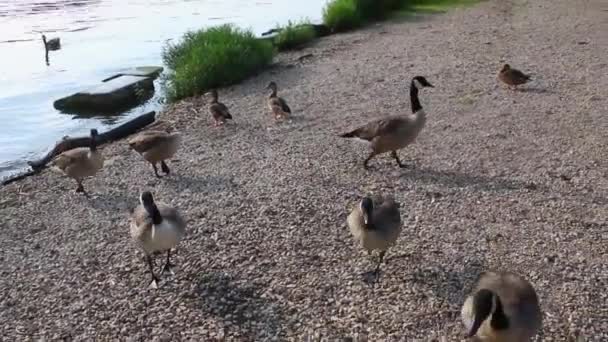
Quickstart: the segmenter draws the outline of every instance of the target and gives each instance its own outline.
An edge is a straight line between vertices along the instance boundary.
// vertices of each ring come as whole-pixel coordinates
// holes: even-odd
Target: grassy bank
[[[298,23],[289,21],[287,26],[277,28],[279,32],[273,41],[275,46],[277,47],[279,51],[283,51],[298,48],[316,38],[316,33],[308,21],[302,21]]]
[[[186,33],[178,43],[166,45],[162,54],[163,60],[169,69],[163,80],[163,83],[168,101],[175,101],[183,98],[201,94],[209,89],[229,85],[241,81],[262,69],[271,62],[275,52],[271,42],[257,39],[251,31],[237,28],[230,25],[223,25]]]

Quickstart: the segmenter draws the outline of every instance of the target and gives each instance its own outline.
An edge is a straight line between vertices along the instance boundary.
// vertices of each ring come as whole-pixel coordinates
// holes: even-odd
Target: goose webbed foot
[[[169,174],[170,172],[170,170],[167,164],[163,161],[161,161],[161,167],[162,171],[166,174]]]
[[[370,155],[368,155],[368,157],[364,160],[363,165],[363,166],[365,170],[369,170],[369,168],[368,164],[371,159],[377,154],[374,153],[370,153]]]
[[[170,258],[170,249],[169,251],[168,249],[167,254],[166,262],[161,272],[163,274],[168,273],[172,275],[175,275],[173,268],[175,265],[171,263]]]

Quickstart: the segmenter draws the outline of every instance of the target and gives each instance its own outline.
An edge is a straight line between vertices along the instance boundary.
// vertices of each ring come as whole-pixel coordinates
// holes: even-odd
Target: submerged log
[[[329,35],[332,33],[330,28],[326,25],[322,24],[304,24],[301,26],[309,26],[314,30],[317,37],[324,37]],[[274,28],[262,33],[262,36],[265,37],[271,35],[281,33],[279,32],[283,30],[283,28],[278,27],[280,28]]]
[[[133,133],[154,122],[156,113],[153,111],[138,117],[97,136],[97,144],[100,145],[124,138]],[[54,148],[41,159],[27,162],[35,172],[42,169],[57,155],[68,150],[80,147],[86,147],[90,145],[90,136],[85,137],[65,138],[57,143]]]

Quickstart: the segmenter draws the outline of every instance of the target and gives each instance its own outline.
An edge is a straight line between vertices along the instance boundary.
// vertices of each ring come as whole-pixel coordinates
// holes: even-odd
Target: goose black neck
[[[490,322],[491,327],[496,330],[504,330],[508,328],[509,326],[509,321],[507,317],[504,312],[502,304],[499,297],[497,297],[496,300],[496,306]]]
[[[158,225],[158,224],[162,223],[163,219],[158,209],[158,208],[154,202],[150,203],[143,203],[143,205],[145,209],[151,217],[154,225]]]
[[[89,148],[90,148],[90,151],[96,151],[97,149],[97,143],[95,135],[90,137],[91,140]]]
[[[412,113],[415,113],[422,109],[418,96],[418,91],[419,91],[415,84],[414,80],[412,80],[410,87],[410,98]]]

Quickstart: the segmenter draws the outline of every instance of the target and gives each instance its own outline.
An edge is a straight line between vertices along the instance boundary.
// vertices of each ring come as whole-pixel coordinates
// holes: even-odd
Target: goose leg
[[[383,261],[383,259],[386,253],[386,251],[381,251],[379,254],[378,262],[376,268],[374,272],[375,273],[376,281],[377,282],[379,281],[380,277],[380,267]]]
[[[78,185],[75,191],[77,193],[85,193],[85,191],[82,183],[81,180],[75,180],[77,181],[77,185]]]
[[[364,161],[363,166],[367,171],[368,168],[368,163],[376,154],[375,152],[371,152],[368,156]]]
[[[162,270],[163,275],[166,272],[171,273],[169,274],[174,275],[172,268],[174,266],[170,261],[170,250],[171,249],[167,250],[167,255],[166,262]]]
[[[170,172],[170,170],[167,164],[163,161],[161,161],[161,167],[162,171],[166,174],[169,174]]]
[[[391,156],[395,159],[397,163],[400,168],[404,168],[408,166],[402,163],[400,160],[398,155],[396,151],[391,151]]]
[[[156,177],[158,178],[162,178],[163,177],[159,175],[157,167],[155,163],[152,163],[152,164],[154,171]]]
[[[159,280],[155,274],[154,274],[152,257],[150,255],[146,255],[146,259],[152,279],[150,283],[149,287],[154,289],[158,288],[158,282]]]

